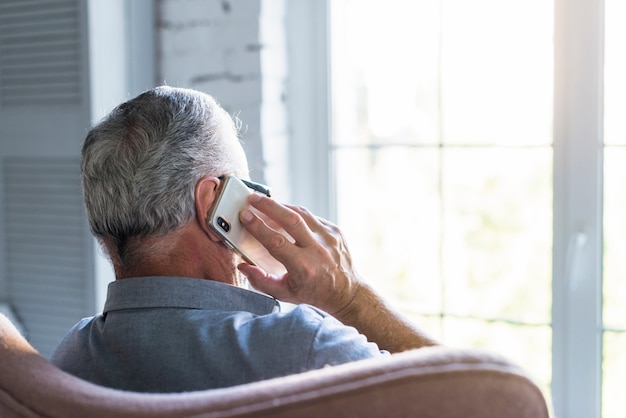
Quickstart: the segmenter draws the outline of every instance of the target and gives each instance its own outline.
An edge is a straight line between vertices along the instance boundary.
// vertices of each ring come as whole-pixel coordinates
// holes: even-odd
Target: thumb
[[[252,287],[259,291],[270,295],[280,300],[289,301],[283,297],[286,297],[284,289],[285,288],[283,279],[269,274],[259,267],[257,266],[246,263],[238,264],[239,271],[245,275]]]

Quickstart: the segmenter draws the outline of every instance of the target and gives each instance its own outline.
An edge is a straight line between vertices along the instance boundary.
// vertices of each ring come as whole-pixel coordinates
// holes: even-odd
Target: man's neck
[[[213,280],[236,285],[240,282],[240,274],[236,267],[237,261],[232,251],[220,242],[213,242],[195,228],[191,224],[178,229],[164,236],[143,238],[133,243],[132,265],[121,268],[116,268],[116,279],[121,279],[133,277],[161,276],[187,277]]]

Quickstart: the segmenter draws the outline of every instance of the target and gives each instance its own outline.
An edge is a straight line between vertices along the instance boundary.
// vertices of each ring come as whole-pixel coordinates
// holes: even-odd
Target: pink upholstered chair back
[[[394,355],[382,360],[368,360],[230,388],[173,394],[140,394],[105,388],[83,381],[61,371],[45,360],[20,335],[7,318],[0,314],[0,417],[225,417],[430,417],[469,418],[476,417],[543,418],[549,416],[545,400],[538,388],[521,369],[502,358],[482,351],[430,348]]]

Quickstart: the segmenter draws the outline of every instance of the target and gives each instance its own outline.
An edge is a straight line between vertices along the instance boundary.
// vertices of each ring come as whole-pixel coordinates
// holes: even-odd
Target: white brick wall
[[[288,200],[287,169],[287,135],[284,96],[286,69],[286,51],[284,35],[284,0],[158,0],[159,81],[174,86],[193,88],[213,95],[222,106],[242,120],[242,140],[248,157],[253,179],[269,183],[281,200]]]

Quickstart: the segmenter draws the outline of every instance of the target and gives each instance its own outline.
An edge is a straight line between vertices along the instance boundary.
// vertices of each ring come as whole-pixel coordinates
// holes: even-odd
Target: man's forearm
[[[377,343],[380,348],[393,353],[430,346],[439,344],[409,322],[394,310],[377,294],[367,284],[360,284],[352,302],[342,310],[333,315],[344,324],[352,326],[367,337],[369,341]]]

